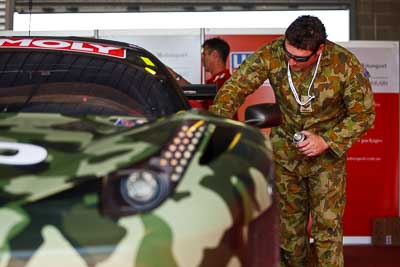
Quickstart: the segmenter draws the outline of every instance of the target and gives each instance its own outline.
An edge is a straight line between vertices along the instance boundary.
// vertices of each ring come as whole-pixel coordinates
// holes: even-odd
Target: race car
[[[268,137],[254,126],[215,116],[205,111],[190,109],[187,98],[164,64],[148,51],[135,45],[98,39],[65,37],[1,37],[0,43],[0,170],[0,267],[7,267],[54,267],[114,266],[125,267],[192,267],[279,266],[277,209],[274,197],[272,156]],[[264,107],[259,106],[249,112],[249,122],[262,127],[273,126]]]

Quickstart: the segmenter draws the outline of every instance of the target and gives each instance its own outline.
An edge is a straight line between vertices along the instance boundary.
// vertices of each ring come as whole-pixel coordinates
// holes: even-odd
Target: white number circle
[[[21,143],[6,142],[0,141],[0,150],[6,150],[15,151],[16,153],[12,155],[0,155],[0,164],[11,165],[32,165],[37,164],[44,161],[48,156],[47,150],[42,147],[36,145]]]

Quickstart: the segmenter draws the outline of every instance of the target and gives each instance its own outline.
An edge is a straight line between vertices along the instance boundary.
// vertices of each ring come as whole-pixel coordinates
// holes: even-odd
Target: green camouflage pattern
[[[263,47],[247,58],[218,92],[210,111],[216,114],[226,117],[232,117],[247,96],[259,87],[268,78],[275,94],[276,102],[280,104],[282,115],[282,125],[272,128],[271,139],[273,145],[275,161],[292,171],[303,157],[292,144],[293,134],[302,130],[306,130],[322,136],[330,147],[330,151],[341,158],[357,139],[368,129],[372,126],[375,118],[373,93],[368,79],[364,74],[364,69],[355,56],[345,49],[327,40],[322,56],[318,73],[315,80],[311,94],[315,94],[315,100],[311,101],[312,113],[302,113],[289,87],[287,76],[287,62],[283,49],[283,38],[280,38]],[[300,95],[307,95],[307,91],[314,69],[307,72],[292,72],[293,81]]]
[[[248,243],[247,232],[249,224],[270,207],[272,202],[271,149],[268,138],[256,129],[234,121],[211,116],[203,111],[191,110],[132,127],[116,126],[115,122],[122,117],[105,116],[69,116],[57,114],[31,113],[0,113],[0,142],[31,144],[45,148],[49,154],[43,162],[30,166],[16,166],[3,164],[4,158],[0,158],[0,267],[28,266],[33,267],[62,266],[121,266],[151,267],[228,266],[245,266],[245,256],[243,252]],[[102,210],[101,186],[105,178],[116,171],[126,168],[134,168],[156,157],[163,147],[174,138],[178,128],[185,124],[194,125],[199,124],[205,125],[205,130],[193,155],[183,175],[169,197],[158,207],[148,212],[123,216],[107,216]],[[231,139],[223,150],[212,153],[207,152],[214,145],[210,141],[217,135],[223,135],[232,132]],[[122,118],[134,122],[144,118],[124,117]],[[7,158],[9,152],[0,149],[0,156]]]
[[[314,221],[313,232],[318,262],[311,266],[343,266],[342,243],[342,227],[341,223],[345,200],[344,184],[346,153],[353,143],[373,125],[375,116],[373,92],[364,69],[355,56],[342,47],[328,41],[323,50],[320,65],[310,94],[316,96],[311,102],[312,112],[302,112],[290,89],[287,76],[287,61],[283,48],[284,39],[282,37],[266,45],[247,58],[218,92],[210,111],[225,117],[232,117],[247,96],[253,92],[268,79],[274,91],[276,100],[282,113],[282,125],[271,129],[271,140],[278,171],[276,175],[279,199],[281,226],[281,266],[304,266],[307,239],[305,231],[310,210]],[[305,130],[321,136],[329,146],[329,150],[314,158],[308,158],[298,151],[292,141],[294,133]],[[307,71],[291,72],[292,78],[300,96],[306,96],[314,69]],[[309,203],[305,203],[307,198]]]
[[[281,235],[281,244],[282,256],[281,266],[325,266],[330,267],[339,266],[343,266],[342,221],[346,199],[345,195],[346,173],[344,160],[336,161],[333,157],[329,160],[316,157],[312,157],[305,160],[301,164],[296,167],[294,172],[289,171],[282,166],[276,165],[276,175],[277,189],[279,197],[279,207],[281,211],[281,215],[280,226],[282,230]],[[310,212],[311,212],[313,226],[311,232],[312,237],[318,242],[314,243],[316,255],[310,259],[309,240],[306,230]],[[311,260],[317,260],[313,263]]]

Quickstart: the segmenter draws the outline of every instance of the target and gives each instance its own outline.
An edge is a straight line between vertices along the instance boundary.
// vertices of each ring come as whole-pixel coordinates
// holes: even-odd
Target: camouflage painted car
[[[148,51],[133,45],[96,39],[32,37],[7,38],[0,38],[0,185],[0,267],[28,266],[33,267],[117,266],[121,267],[260,266],[278,266],[276,210],[273,199],[271,152],[268,139],[257,128],[233,121],[216,117],[204,111],[190,110],[187,99],[165,66]]]

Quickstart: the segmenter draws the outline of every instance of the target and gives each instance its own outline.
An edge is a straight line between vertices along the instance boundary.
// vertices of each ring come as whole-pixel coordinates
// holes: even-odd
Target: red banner
[[[376,109],[376,118],[374,126],[350,149],[348,155],[347,174],[347,204],[344,219],[344,235],[360,236],[371,235],[372,227],[372,219],[375,217],[398,216],[399,202],[398,184],[399,170],[399,95],[396,93],[375,93]]]

